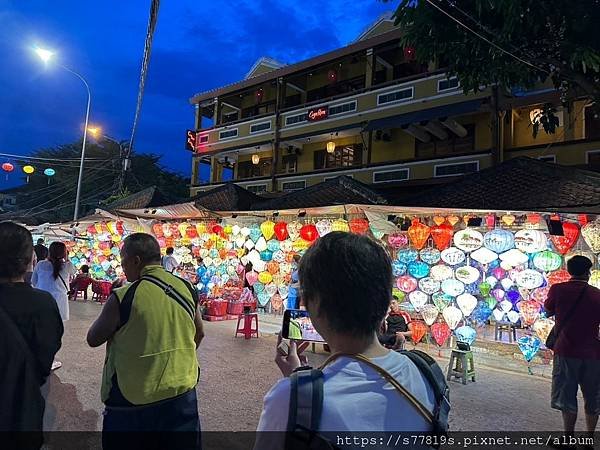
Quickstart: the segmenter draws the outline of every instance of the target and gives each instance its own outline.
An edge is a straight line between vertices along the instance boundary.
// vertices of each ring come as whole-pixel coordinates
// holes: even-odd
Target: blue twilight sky
[[[84,75],[92,89],[91,122],[102,126],[107,134],[120,140],[129,138],[136,102],[140,68],[150,0],[106,0],[99,2],[80,0],[0,0],[0,153],[26,154],[35,149],[73,142],[81,136],[86,98],[83,84],[72,75],[50,64],[46,69],[31,51],[33,45],[45,46],[57,51],[59,61]],[[136,151],[161,153],[163,165],[189,175],[190,154],[183,149],[185,129],[193,127],[193,109],[188,100],[195,93],[240,80],[259,57],[266,55],[287,63],[296,62],[350,43],[383,12],[394,8],[396,2],[384,3],[378,0],[254,0],[221,1],[190,0],[162,0],[141,117],[136,139]]]

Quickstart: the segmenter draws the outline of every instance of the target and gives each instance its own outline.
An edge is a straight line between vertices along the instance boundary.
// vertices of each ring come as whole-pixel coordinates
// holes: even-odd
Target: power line
[[[0,153],[0,156],[20,160],[28,160],[51,161],[67,162],[71,161],[76,162],[80,162],[80,158],[50,158],[36,157],[24,155],[17,155],[5,153]],[[85,158],[84,161],[109,161],[112,159],[89,158]]]

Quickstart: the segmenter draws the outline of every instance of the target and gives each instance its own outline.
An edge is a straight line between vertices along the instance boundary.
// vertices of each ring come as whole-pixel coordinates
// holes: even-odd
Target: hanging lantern
[[[442,224],[431,227],[430,232],[432,238],[437,249],[441,251],[447,248],[450,244],[454,231],[452,226],[448,224]]]
[[[525,359],[528,363],[531,362],[539,350],[541,345],[541,342],[539,338],[535,336],[531,336],[527,335],[529,336],[524,336],[518,339],[517,343]]]
[[[539,287],[543,285],[544,280],[543,275],[539,272],[531,269],[527,269],[518,273],[516,281],[517,285],[518,286],[525,289],[534,289]]]
[[[545,342],[547,339],[551,331],[555,324],[554,320],[546,318],[541,318],[536,320],[533,324],[532,328],[541,341]]]
[[[407,293],[409,293],[413,291],[417,288],[418,283],[416,279],[412,277],[406,275],[398,278],[396,282],[397,288],[401,291]]]
[[[35,169],[34,167],[30,165],[27,165],[22,168],[23,172],[28,176],[26,177],[27,183],[29,183],[30,177],[35,171]]]
[[[411,226],[409,228],[407,233],[410,240],[412,244],[415,248],[419,250],[423,248],[429,237],[430,233],[430,227],[422,223],[417,219],[414,219]]]
[[[407,245],[408,243],[408,238],[406,234],[400,233],[393,233],[389,235],[387,239],[390,246],[394,249],[399,249]]]
[[[415,309],[415,311],[419,312],[423,306],[424,307],[427,303],[428,299],[428,295],[421,291],[416,290],[414,291],[409,293],[409,300],[412,305]]]
[[[478,269],[474,267],[470,266],[460,266],[455,271],[455,275],[456,279],[467,285],[473,283],[477,281],[481,275]]]
[[[349,227],[349,226],[347,221],[342,219],[336,219],[332,224],[332,231],[350,232]]]
[[[260,155],[258,154],[252,154],[251,159],[253,165],[258,165],[260,162]]]
[[[415,278],[420,279],[426,277],[429,273],[429,266],[425,263],[421,261],[413,261],[408,264],[408,273]]]
[[[286,222],[277,222],[274,226],[274,232],[276,237],[279,241],[283,241],[288,237],[287,224]]]
[[[547,248],[547,240],[545,235],[542,231],[536,230],[525,229],[518,231],[515,235],[515,247],[520,250],[527,253],[536,253],[541,251]]]
[[[56,174],[55,170],[51,168],[48,168],[44,170],[44,176],[45,174],[48,178],[48,184],[50,184],[50,179]]]
[[[369,222],[367,219],[363,218],[355,218],[350,220],[348,225],[349,225],[350,232],[363,235],[369,230]]]
[[[429,295],[431,295],[439,291],[441,284],[440,282],[430,277],[426,277],[419,280],[418,285],[420,290],[424,292]]]
[[[466,343],[471,346],[475,340],[476,336],[476,330],[469,326],[461,326],[455,330],[455,334],[457,341]]]
[[[514,235],[509,231],[498,228],[486,233],[484,237],[484,246],[490,250],[496,253],[502,253],[509,250],[514,247]]]
[[[403,48],[403,52],[404,60],[407,61],[413,61],[415,58],[415,48],[411,46],[408,46]]]
[[[541,306],[538,302],[531,300],[525,300],[518,303],[517,305],[522,323],[526,326],[531,326],[538,319],[541,307]]]
[[[440,348],[443,346],[452,333],[447,323],[445,322],[435,322],[431,327],[431,332],[434,339]]]
[[[443,281],[441,285],[442,291],[452,297],[456,297],[462,294],[465,290],[465,285],[458,280],[454,279],[448,279]]]
[[[543,272],[549,272],[554,271],[560,268],[562,264],[562,258],[557,254],[548,250],[546,250],[536,254],[533,258],[533,264],[535,267]]]
[[[475,251],[471,254],[471,258],[477,262],[484,265],[489,264],[494,261],[498,259],[498,255],[494,252],[485,247],[482,247]]]
[[[479,249],[483,244],[483,235],[478,231],[471,228],[467,228],[459,231],[454,235],[454,245],[461,250],[466,252],[470,252]]]
[[[471,314],[477,305],[477,298],[470,294],[465,293],[458,296],[456,300],[457,300],[457,304],[464,316],[467,317]]]
[[[310,242],[314,242],[318,237],[318,231],[315,225],[313,224],[305,224],[300,230],[300,235],[305,241]]]
[[[449,306],[442,311],[442,315],[444,318],[450,329],[455,330],[463,316],[461,310],[453,306]]]
[[[2,169],[6,174],[6,180],[8,180],[9,173],[13,171],[14,169],[14,165],[8,162],[6,162],[1,165]]]
[[[504,224],[510,227],[514,222],[515,222],[516,218],[515,216],[511,214],[503,215],[501,219]]]
[[[427,325],[421,321],[414,321],[410,323],[410,328],[412,332],[411,338],[414,344],[417,345],[425,335],[428,329]]]
[[[435,322],[439,315],[439,309],[435,305],[431,304],[427,304],[422,307],[420,312],[423,319],[427,325],[431,326]]]
[[[455,247],[450,247],[441,252],[441,259],[447,264],[452,266],[460,264],[464,261],[466,257],[464,252],[459,249]]]
[[[275,232],[274,230],[275,224],[275,223],[269,220],[267,220],[260,225],[260,229],[262,233],[266,240],[270,240],[273,236]]]
[[[529,259],[527,255],[526,255],[521,251],[516,249],[512,249],[499,255],[501,261],[507,263],[508,266],[512,267],[516,267],[523,264],[527,263]]]
[[[485,222],[488,229],[493,229],[495,226],[496,220],[496,216],[492,214],[490,214],[485,217]]]
[[[452,215],[453,216],[448,216],[446,219],[450,225],[454,227],[460,220],[458,216]]]
[[[422,261],[430,265],[436,264],[440,261],[441,257],[441,252],[434,248],[425,248],[418,253]]]
[[[595,254],[600,252],[600,220],[596,220],[588,223],[582,227],[581,232],[585,241],[590,248]]]
[[[437,281],[441,282],[447,279],[452,278],[454,273],[451,267],[447,266],[443,264],[433,266],[430,270],[430,277]]]
[[[320,219],[316,224],[317,231],[320,237],[322,237],[331,232],[332,224],[330,220],[326,219]]]
[[[264,91],[262,88],[260,88],[255,91],[256,101],[260,103],[262,100],[264,96]]]
[[[287,231],[291,240],[293,241],[297,240],[300,236],[300,231],[303,225],[299,222],[297,221],[292,221],[294,222],[290,222],[287,226]]]
[[[332,154],[335,152],[336,145],[335,142],[331,141],[328,141],[326,145],[326,147],[327,153]]]
[[[438,226],[442,225],[446,220],[446,218],[442,216],[434,216],[432,220]]]
[[[406,249],[400,250],[397,255],[397,259],[401,262],[407,264],[417,260],[418,258],[418,253],[417,251],[413,249],[408,248]]]

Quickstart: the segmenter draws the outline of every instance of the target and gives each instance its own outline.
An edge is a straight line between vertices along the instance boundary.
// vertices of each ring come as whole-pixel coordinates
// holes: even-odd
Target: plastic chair
[[[90,278],[79,278],[73,283],[73,287],[71,297],[72,301],[77,301],[78,297],[79,297],[79,293],[82,293],[83,299],[87,301],[88,297],[88,289],[91,284],[94,281]]]
[[[258,329],[258,313],[250,313],[248,314],[242,314],[238,316],[238,321],[237,323],[235,337],[239,334],[243,334],[245,339],[251,339],[252,335],[256,335],[256,338],[259,338]],[[255,327],[252,326],[255,319]],[[243,319],[243,324],[241,323]],[[239,326],[242,324],[244,326]]]

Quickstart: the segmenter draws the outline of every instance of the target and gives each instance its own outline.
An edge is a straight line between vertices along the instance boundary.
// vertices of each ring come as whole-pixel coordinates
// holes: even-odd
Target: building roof
[[[231,182],[226,184],[204,192],[199,193],[192,199],[198,207],[204,208],[213,211],[244,211],[251,210],[253,205],[263,200],[261,197]]]
[[[402,199],[402,206],[410,206],[489,210],[555,212],[600,214],[600,174],[567,166],[563,166],[525,157],[519,157],[476,173],[466,175],[455,181],[440,187],[434,187],[415,195]]]
[[[104,206],[101,208],[107,211],[123,210],[128,209],[140,209],[170,204],[174,202],[174,201],[166,196],[155,186],[150,187]]]
[[[328,180],[298,191],[291,192],[280,197],[254,204],[252,209],[259,210],[280,210],[302,208],[308,208],[349,204],[383,204],[388,203],[383,197],[366,185],[351,178],[346,176],[339,176],[339,177]]]
[[[190,99],[190,103],[198,103],[210,99],[224,95],[269,81],[328,62],[354,53],[359,52],[401,37],[401,32],[398,28],[392,31],[353,43],[347,46],[317,56],[304,61],[282,67],[278,69],[224,86],[196,94]]]
[[[374,22],[367,26],[361,34],[356,38],[355,42],[357,42],[381,33],[385,32],[386,28],[381,25],[388,22],[394,23],[394,11],[386,11],[379,16]]]
[[[254,77],[256,73],[260,67],[265,67],[269,71],[281,68],[286,65],[274,59],[269,57],[264,56],[259,58],[251,68],[243,79],[248,79]]]

